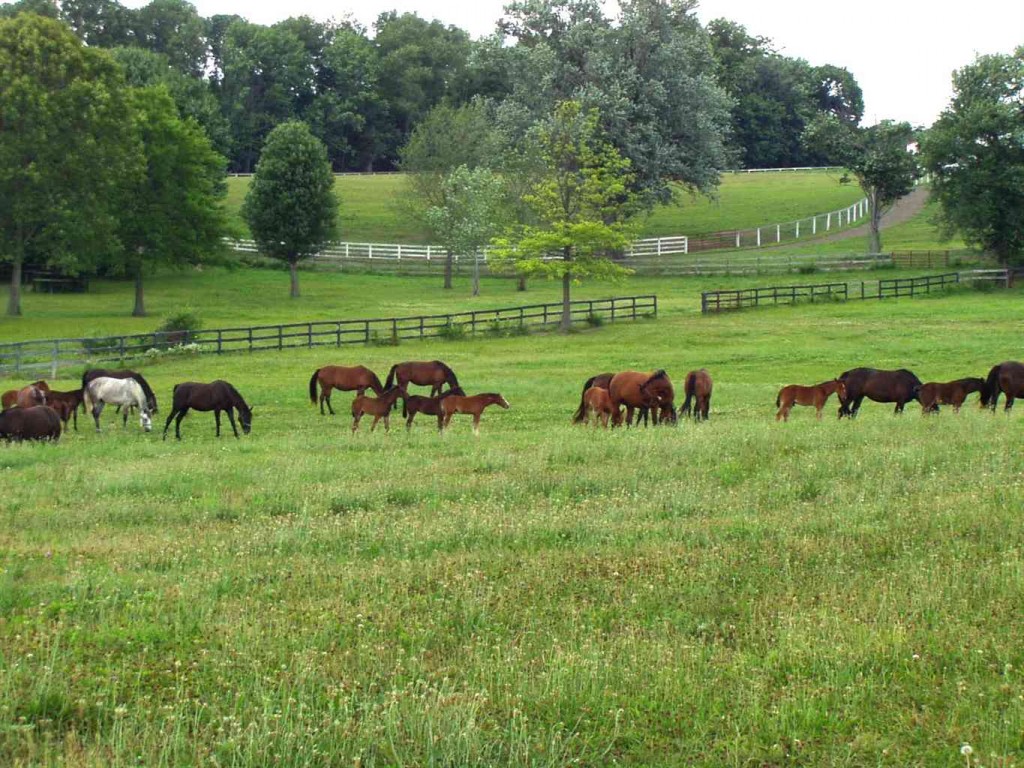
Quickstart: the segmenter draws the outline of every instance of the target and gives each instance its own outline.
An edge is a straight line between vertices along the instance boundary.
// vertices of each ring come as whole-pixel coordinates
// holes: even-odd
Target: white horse
[[[127,423],[129,409],[133,406],[138,409],[140,416],[140,425],[146,433],[152,430],[151,413],[146,396],[141,386],[133,379],[120,379],[108,377],[98,377],[87,384],[84,393],[85,408],[91,409],[96,425],[96,431],[100,431],[100,416],[106,403],[122,406],[123,424]]]

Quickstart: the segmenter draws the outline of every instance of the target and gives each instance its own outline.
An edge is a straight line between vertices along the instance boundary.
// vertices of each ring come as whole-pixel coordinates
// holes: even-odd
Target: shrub
[[[806,264],[798,267],[798,273],[802,275],[806,275],[813,274],[820,272],[818,266],[814,264]]]
[[[594,328],[599,328],[604,325],[605,320],[603,316],[591,312],[586,318],[585,321],[588,326]]]
[[[451,341],[456,341],[465,339],[467,335],[467,331],[464,324],[454,324],[450,322],[439,328],[437,333],[438,337]]]

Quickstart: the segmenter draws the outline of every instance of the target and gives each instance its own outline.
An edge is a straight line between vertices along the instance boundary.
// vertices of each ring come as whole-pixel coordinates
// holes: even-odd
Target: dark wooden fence
[[[0,344],[0,373],[31,376],[45,373],[55,379],[60,368],[70,365],[116,363],[168,353],[216,353],[288,349],[349,344],[395,344],[402,340],[441,337],[455,338],[480,332],[502,335],[515,333],[524,328],[556,325],[561,321],[562,304],[558,302],[440,314],[386,318],[328,321],[173,332],[160,332],[110,337],[52,339]],[[657,314],[657,298],[654,294],[570,302],[572,322],[612,322]]]
[[[848,283],[819,283],[812,284],[762,287],[747,289],[710,291],[701,293],[701,307],[703,313],[740,309],[768,304],[794,304],[801,301],[841,300],[845,301],[848,297]]]

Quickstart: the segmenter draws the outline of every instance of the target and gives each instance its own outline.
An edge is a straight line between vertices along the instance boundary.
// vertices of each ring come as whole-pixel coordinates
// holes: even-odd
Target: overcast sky
[[[948,0],[859,0],[832,2],[817,0],[702,0],[697,13],[703,23],[721,16],[745,26],[750,34],[770,37],[783,55],[805,59],[813,65],[828,63],[849,68],[864,91],[866,124],[889,118],[928,126],[951,99],[951,72],[971,62],[978,53],[1009,53],[1024,42],[1024,0],[974,0],[965,3]],[[415,12],[422,17],[455,25],[478,37],[492,32],[505,0],[288,0],[192,0],[202,16],[235,13],[255,23],[270,24],[289,16],[307,15],[320,20],[351,17],[368,27],[381,11]],[[147,3],[136,0],[125,3],[135,8]]]

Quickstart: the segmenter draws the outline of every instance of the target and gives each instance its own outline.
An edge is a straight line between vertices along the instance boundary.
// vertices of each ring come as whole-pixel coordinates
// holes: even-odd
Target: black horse
[[[981,393],[981,405],[995,410],[1001,393],[1006,393],[1006,402],[1004,410],[1008,412],[1012,409],[1015,398],[1024,396],[1024,364],[1016,361],[1006,361],[995,366],[990,370]]]
[[[0,413],[0,439],[11,441],[32,440],[59,440],[61,433],[61,419],[57,412],[48,406],[38,406],[13,408]]]
[[[125,369],[121,370],[105,369],[89,369],[84,372],[82,378],[82,391],[86,389],[89,382],[98,377],[106,377],[122,379],[132,378],[139,383],[147,400],[147,404],[151,413],[157,413],[157,400],[154,391],[142,375],[137,372]]]
[[[881,370],[870,368],[856,368],[845,372],[836,378],[845,384],[846,397],[840,400],[839,419],[844,416],[855,417],[859,410],[862,400],[866,397],[876,402],[896,402],[894,414],[902,413],[905,403],[919,399],[919,393],[922,383],[915,374],[906,369],[892,370]]]
[[[166,421],[163,436],[165,440],[171,422],[176,416],[175,427],[175,437],[180,440],[180,424],[189,409],[214,412],[216,425],[216,436],[220,437],[221,411],[226,412],[232,427],[235,438],[239,437],[234,417],[233,409],[238,411],[238,416],[245,434],[250,434],[252,415],[252,409],[232,385],[222,379],[209,383],[186,382],[177,384],[173,389],[172,402],[172,410]]]

